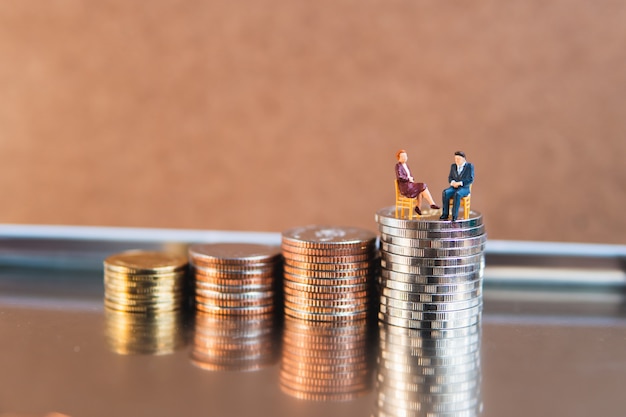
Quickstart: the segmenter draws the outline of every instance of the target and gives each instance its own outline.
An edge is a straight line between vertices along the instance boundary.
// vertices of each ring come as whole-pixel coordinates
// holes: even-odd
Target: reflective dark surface
[[[104,312],[101,270],[13,267],[0,267],[0,413],[38,416],[54,411],[73,416],[367,416],[402,415],[403,399],[433,401],[426,394],[460,392],[458,396],[438,397],[450,409],[472,408],[474,415],[499,417],[534,416],[623,416],[626,409],[626,300],[622,285],[590,285],[593,275],[585,285],[534,285],[490,283],[485,284],[483,321],[474,331],[446,339],[408,333],[402,329],[379,326],[375,319],[342,330],[288,323],[278,318],[231,321],[193,314],[144,318]],[[390,356],[398,363],[414,359],[426,367],[430,364],[449,365],[450,379],[419,378],[415,376],[428,368],[414,369],[400,374],[383,366]],[[297,395],[298,387],[327,395]],[[347,395],[331,395],[333,387]],[[294,369],[317,372],[295,374]],[[313,365],[303,368],[302,361]]]

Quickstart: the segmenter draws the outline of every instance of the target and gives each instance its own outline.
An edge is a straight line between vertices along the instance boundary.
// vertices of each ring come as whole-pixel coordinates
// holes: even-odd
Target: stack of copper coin
[[[275,362],[278,356],[278,347],[276,318],[274,314],[251,315],[250,317],[221,315],[196,311],[193,348],[191,358],[193,364],[203,369],[214,371],[222,370],[229,371],[253,371],[261,369]]]
[[[187,257],[160,252],[142,251],[130,251],[108,257],[104,262],[104,270],[105,306],[113,310],[132,313],[149,313],[153,314],[181,310],[186,299],[186,287]]]
[[[111,350],[119,354],[145,354],[160,355],[172,353],[176,350],[186,345],[187,338],[184,328],[183,312],[179,310],[170,312],[163,312],[156,315],[150,314],[138,314],[106,309],[105,313],[106,331],[107,340]]]
[[[398,416],[467,417],[479,417],[482,411],[480,349],[481,334],[479,323],[463,328],[440,330],[424,330],[410,329],[379,323],[380,330],[377,378],[377,386],[376,417]]]
[[[284,259],[284,278],[283,282],[285,314],[296,318],[319,321],[335,321],[361,319],[367,316],[370,305],[371,291],[378,268],[377,247],[377,239],[375,234],[363,229],[343,227],[308,226],[286,230],[282,235],[282,252]]]
[[[286,316],[283,334],[283,342],[280,375],[280,386],[283,392],[296,398],[315,401],[344,401],[351,400],[365,393],[370,389],[373,364],[371,360],[371,339],[366,319],[356,320],[348,322],[308,321]]]
[[[381,292],[379,318],[388,324],[419,329],[447,329],[473,325],[480,320],[482,308],[482,277],[484,265],[484,248],[486,236],[482,215],[472,211],[468,219],[451,222],[439,220],[436,214],[425,215],[413,220],[395,218],[395,207],[388,207],[377,212],[376,217],[381,235]]]
[[[266,314],[274,311],[276,303],[276,277],[280,277],[281,265],[280,251],[277,247],[257,244],[235,243],[217,243],[213,244],[196,244],[189,247],[189,256],[195,278],[195,300],[197,309],[209,313],[232,315]]]

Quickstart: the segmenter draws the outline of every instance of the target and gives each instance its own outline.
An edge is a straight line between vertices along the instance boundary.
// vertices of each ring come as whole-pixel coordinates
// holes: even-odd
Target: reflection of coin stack
[[[478,417],[482,411],[481,388],[480,341],[480,323],[461,328],[442,330],[418,330],[391,326],[380,322],[379,326],[380,334],[380,347],[378,357],[376,417],[398,416],[409,417]]]
[[[170,354],[187,343],[184,331],[183,311],[163,312],[155,315],[151,314],[133,313],[118,311],[107,308],[105,309],[106,331],[107,338],[110,348],[118,354]]]
[[[214,244],[200,244],[192,245],[189,249],[189,255],[195,277],[195,294],[196,308],[204,312],[228,315],[238,315],[265,314],[273,312],[276,304],[276,278],[280,273],[280,250],[276,247],[256,244],[234,243],[218,243]]]
[[[368,391],[371,387],[371,367],[369,349],[371,344],[366,319],[336,322],[324,321],[309,321],[286,316],[283,334],[283,343],[280,376],[280,385],[283,392],[296,398],[317,401],[345,401],[353,399]]]
[[[159,252],[137,251],[130,251],[108,257],[104,262],[105,306],[110,309],[130,313],[141,313],[154,314],[181,310],[185,299],[185,281],[187,266],[187,261],[186,257]]]
[[[288,230],[282,233],[282,252],[284,259],[284,307],[286,315],[306,320],[325,321],[335,321],[361,319],[367,317],[370,304],[370,291],[376,270],[376,235],[370,231],[354,228],[339,228],[320,226],[308,226]]]
[[[192,362],[200,368],[214,371],[218,370],[251,371],[260,369],[274,362],[277,358],[276,323],[274,314],[251,315],[250,317],[221,315],[197,311],[195,321],[194,347],[192,353]]]
[[[482,273],[484,265],[484,247],[486,236],[481,214],[472,211],[468,219],[453,222],[440,220],[433,216],[423,216],[413,220],[395,219],[395,207],[378,210],[376,217],[381,235],[381,294],[379,318],[386,323],[403,327],[421,329],[446,329],[470,326],[480,321],[482,306]]]

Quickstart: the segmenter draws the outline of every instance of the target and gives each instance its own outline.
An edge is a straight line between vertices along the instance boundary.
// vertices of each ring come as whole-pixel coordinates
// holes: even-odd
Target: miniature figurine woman
[[[415,207],[415,210],[417,214],[421,215],[420,204],[421,206],[422,194],[426,199],[432,209],[439,209],[440,207],[436,205],[426,184],[424,183],[415,182],[407,165],[406,164],[408,157],[405,150],[400,150],[395,154],[398,161],[395,167],[396,177],[398,181],[398,186],[401,194],[406,197],[411,198],[417,197],[417,203]]]

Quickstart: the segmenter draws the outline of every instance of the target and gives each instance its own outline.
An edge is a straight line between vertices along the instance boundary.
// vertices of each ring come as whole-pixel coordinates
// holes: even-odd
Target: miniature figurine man
[[[468,196],[470,193],[470,186],[474,180],[474,165],[466,161],[465,152],[457,151],[454,155],[455,162],[451,166],[448,179],[450,186],[444,190],[442,194],[443,204],[443,208],[441,220],[447,220],[450,215],[449,213],[450,199],[453,199],[452,217],[452,221],[456,221],[457,219],[461,198]]]
[[[426,199],[432,209],[439,209],[440,207],[436,205],[432,196],[425,183],[414,182],[414,180],[406,163],[408,157],[405,150],[400,150],[395,154],[398,161],[395,167],[396,177],[398,181],[398,187],[401,194],[406,197],[411,198],[417,197],[417,203],[415,207],[415,211],[418,215],[422,215],[420,207],[422,194]]]

